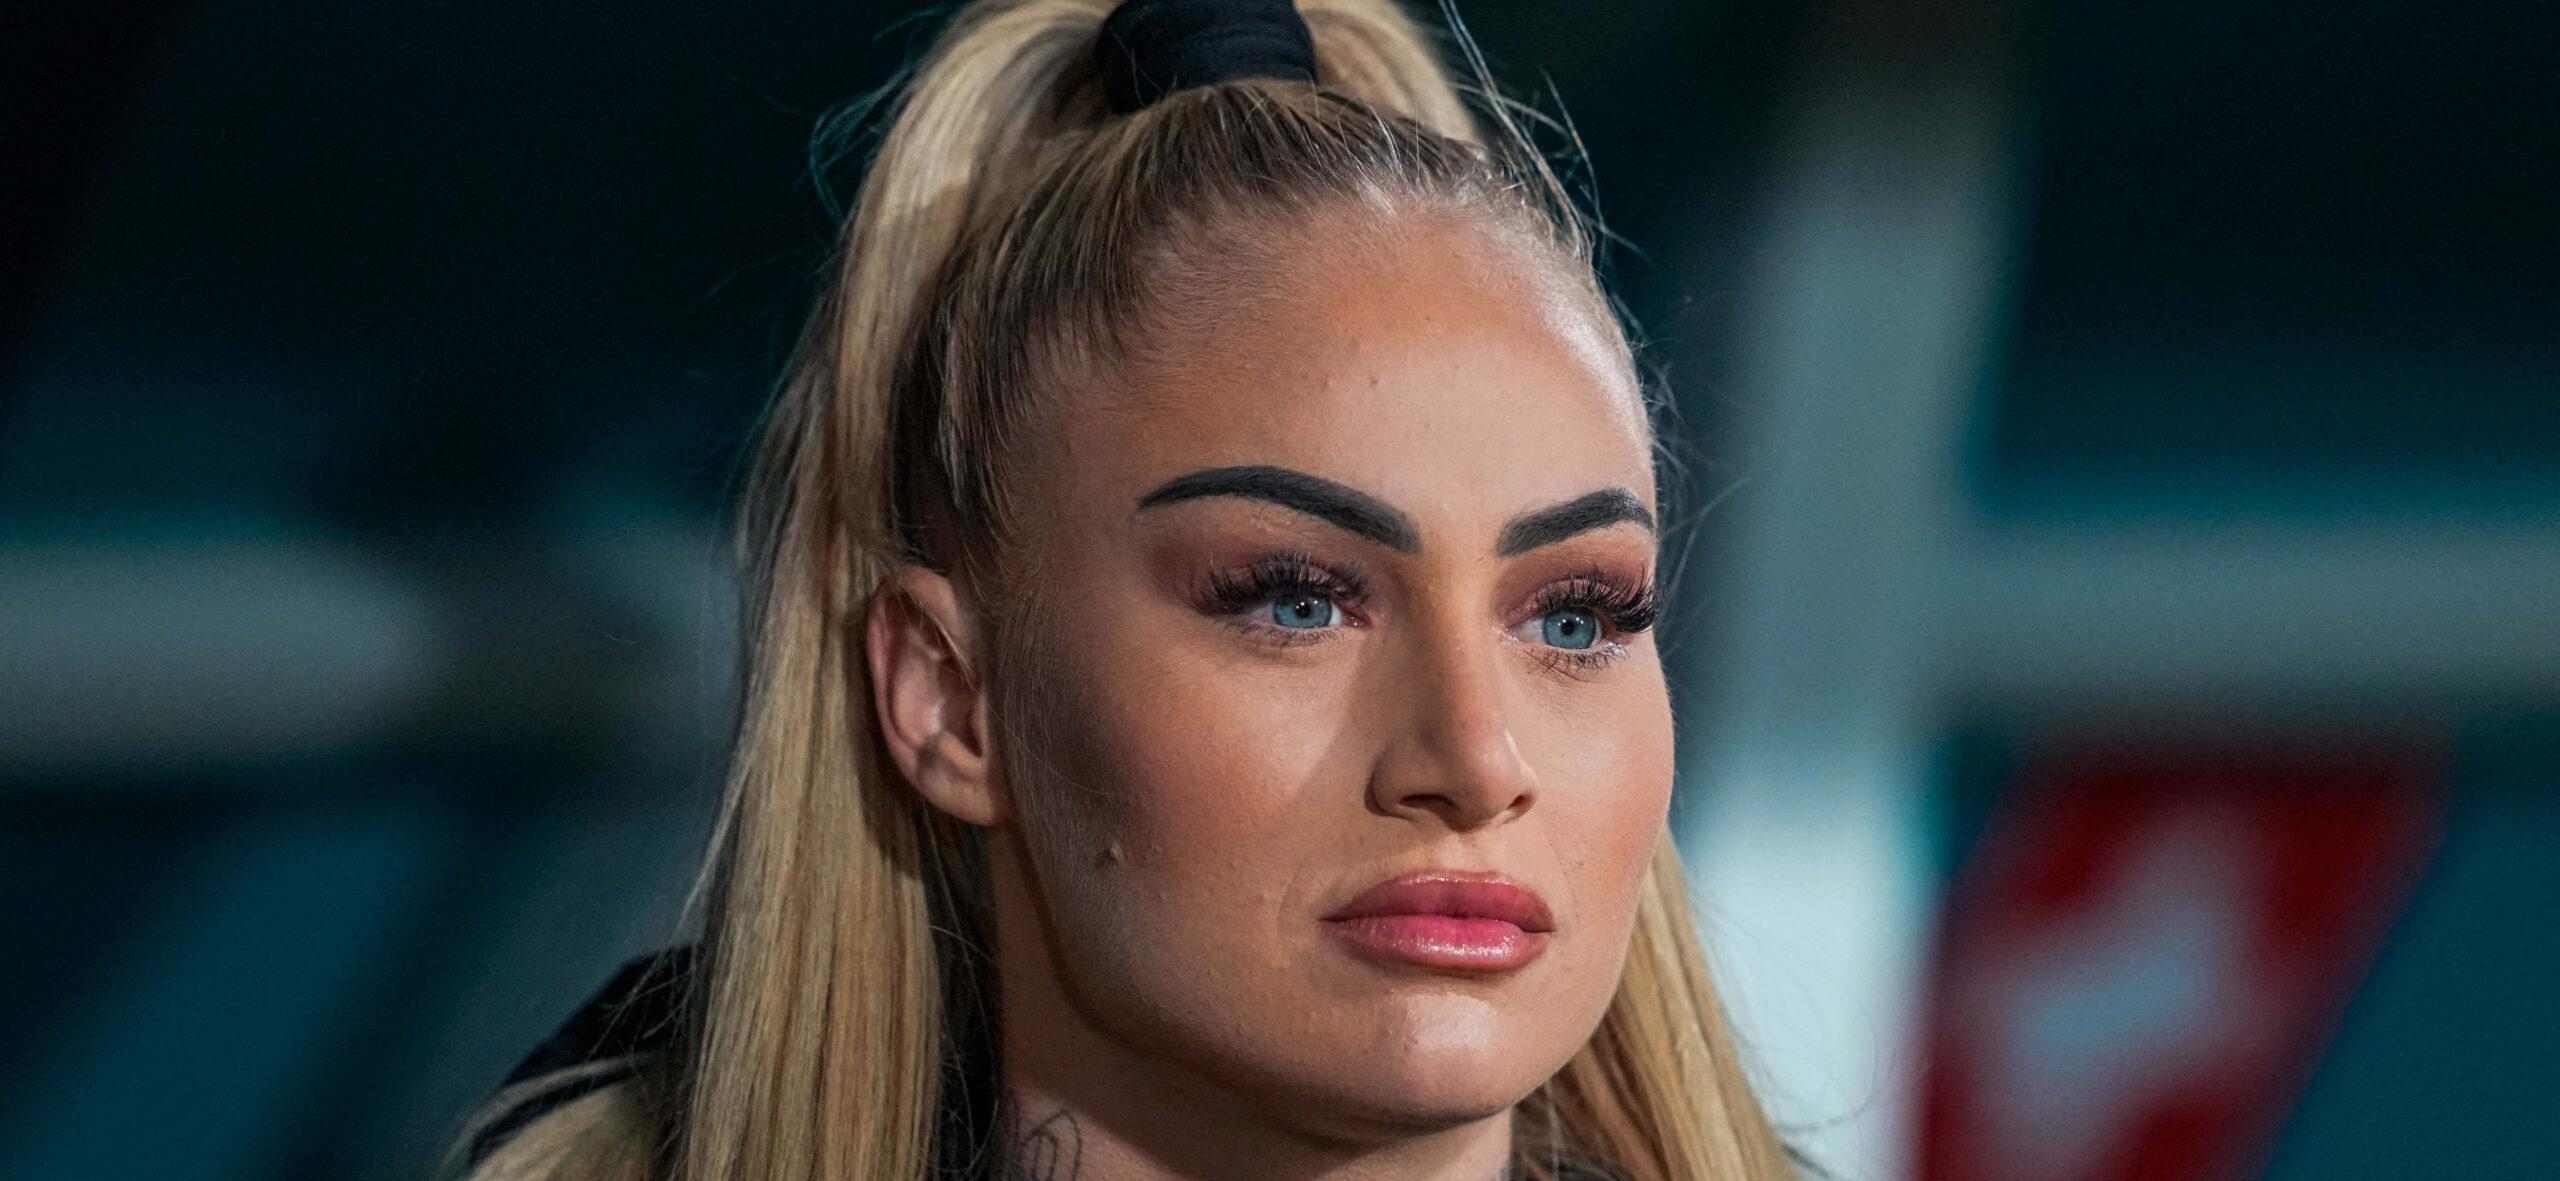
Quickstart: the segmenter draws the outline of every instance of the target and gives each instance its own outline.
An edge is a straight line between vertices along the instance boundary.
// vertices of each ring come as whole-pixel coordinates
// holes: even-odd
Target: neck
[[[1163,1087],[1135,1088],[1079,1107],[1062,1104],[1043,1087],[1018,1081],[1010,1090],[1001,1181],[1504,1181],[1510,1176],[1508,1114],[1466,1128],[1352,1143],[1279,1127],[1267,1119],[1238,1119],[1233,1110],[1204,1112],[1197,1093],[1174,1105]],[[1196,1112],[1209,1118],[1188,1120]]]
[[[1236,1084],[1129,1045],[1092,1022],[1062,987],[1014,866],[990,865],[995,890],[1006,1112],[1004,1181],[1503,1181],[1511,1154],[1511,1112],[1456,1126],[1419,1129],[1384,1125],[1328,1112],[1318,1102]],[[1009,860],[991,848],[991,863]]]

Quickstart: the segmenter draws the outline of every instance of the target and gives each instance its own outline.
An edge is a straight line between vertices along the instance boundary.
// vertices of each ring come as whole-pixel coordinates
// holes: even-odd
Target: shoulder
[[[469,1176],[534,1123],[635,1078],[678,1045],[685,1022],[693,955],[691,947],[677,947],[628,961],[558,1029],[519,1062],[481,1109],[464,1136],[462,1172]]]

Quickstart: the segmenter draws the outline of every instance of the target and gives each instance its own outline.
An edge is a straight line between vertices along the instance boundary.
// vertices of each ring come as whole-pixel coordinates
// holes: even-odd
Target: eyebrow
[[[1273,465],[1247,465],[1198,470],[1169,480],[1138,500],[1139,510],[1205,497],[1232,496],[1270,503],[1319,518],[1342,529],[1402,553],[1411,554],[1420,552],[1419,532],[1409,517],[1367,493],[1311,474]]]
[[[1613,487],[1590,492],[1565,502],[1524,513],[1505,526],[1497,544],[1497,556],[1510,557],[1584,533],[1622,523],[1634,523],[1650,533],[1656,530],[1654,517],[1634,494],[1623,488]]]
[[[1270,503],[1317,518],[1353,534],[1406,554],[1420,553],[1419,531],[1407,515],[1366,492],[1307,473],[1272,465],[1241,465],[1193,471],[1167,481],[1138,499],[1139,510],[1196,499],[1230,496]],[[1633,493],[1614,486],[1518,515],[1503,528],[1496,546],[1497,556],[1510,557],[1590,531],[1622,523],[1633,523],[1652,533],[1656,528],[1654,518]]]

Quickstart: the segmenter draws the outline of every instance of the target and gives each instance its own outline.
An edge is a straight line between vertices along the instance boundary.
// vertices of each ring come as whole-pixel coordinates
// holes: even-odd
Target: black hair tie
[[[1114,10],[1103,23],[1095,48],[1109,105],[1115,113],[1132,113],[1178,90],[1246,78],[1268,78],[1312,82],[1315,78],[1315,52],[1311,33],[1292,0],[1130,0]]]

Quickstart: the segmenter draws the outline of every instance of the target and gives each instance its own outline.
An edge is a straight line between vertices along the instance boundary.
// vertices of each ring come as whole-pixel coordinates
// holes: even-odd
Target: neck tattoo
[[[1071,1112],[1062,1108],[1032,1126],[1013,1146],[1009,1167],[1005,1171],[1005,1181],[1075,1181],[1080,1176],[1082,1142],[1080,1125]]]

